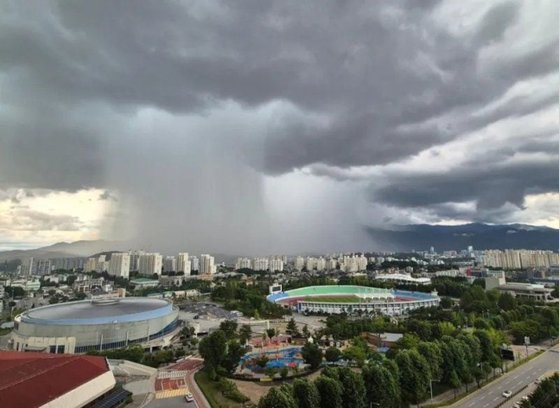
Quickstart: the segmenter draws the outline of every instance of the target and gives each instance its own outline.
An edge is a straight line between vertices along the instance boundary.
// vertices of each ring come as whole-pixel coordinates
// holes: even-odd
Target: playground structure
[[[298,371],[303,369],[305,364],[301,354],[301,347],[291,346],[289,347],[279,347],[275,349],[270,349],[246,353],[241,359],[236,373],[246,376],[251,376],[254,378],[262,378],[269,369],[279,370],[285,367],[291,370]]]

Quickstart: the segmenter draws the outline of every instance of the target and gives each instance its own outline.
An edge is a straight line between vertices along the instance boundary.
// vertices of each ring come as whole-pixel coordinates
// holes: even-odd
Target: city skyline
[[[174,251],[180,245],[196,253],[282,253],[362,250],[383,247],[365,228],[394,228],[403,224],[521,223],[559,228],[559,163],[558,114],[559,61],[555,51],[559,33],[554,28],[559,9],[557,2],[526,3],[508,0],[500,3],[435,1],[422,4],[393,2],[326,4],[279,3],[232,5],[218,1],[194,3],[162,2],[155,8],[147,4],[12,2],[4,4],[0,16],[0,82],[3,88],[0,145],[0,248],[28,248],[81,239],[126,240],[133,247]]]

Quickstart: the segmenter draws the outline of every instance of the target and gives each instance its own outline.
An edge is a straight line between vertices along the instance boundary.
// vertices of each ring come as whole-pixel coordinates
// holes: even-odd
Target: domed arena
[[[53,353],[82,353],[92,350],[105,350],[124,347],[134,344],[138,344],[148,347],[159,347],[167,345],[177,328],[178,318],[178,310],[169,300],[133,297],[113,299],[78,301],[51,305],[29,310],[17,316],[14,320],[14,328],[11,345],[14,350],[23,351],[45,351]]]
[[[291,309],[300,313],[323,313],[327,314],[358,313],[364,314],[377,313],[392,316],[400,316],[416,308],[438,306],[440,299],[436,292],[428,293],[386,289],[381,288],[347,285],[326,285],[324,286],[313,286],[284,291],[275,291],[267,296],[267,300]]]

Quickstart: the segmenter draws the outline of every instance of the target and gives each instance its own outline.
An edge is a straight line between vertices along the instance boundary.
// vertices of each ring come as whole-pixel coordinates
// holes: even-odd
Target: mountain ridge
[[[493,249],[536,249],[557,251],[559,247],[559,229],[543,226],[536,226],[525,224],[499,224],[469,223],[468,224],[452,225],[416,224],[395,226],[390,228],[382,228],[366,227],[367,231],[371,237],[376,242],[392,250],[426,250],[433,246],[438,251],[467,249],[468,245],[480,250]]]

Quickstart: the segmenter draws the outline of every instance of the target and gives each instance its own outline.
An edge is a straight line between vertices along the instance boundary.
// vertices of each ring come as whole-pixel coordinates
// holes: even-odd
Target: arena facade
[[[314,313],[339,314],[344,313],[370,313],[375,312],[390,316],[397,316],[404,315],[409,311],[423,307],[439,306],[440,298],[436,292],[427,293],[359,286],[345,285],[326,285],[300,288],[286,291],[276,290],[267,296],[267,300],[298,312],[303,313],[307,312]]]
[[[105,350],[124,347],[134,344],[139,344],[145,347],[159,347],[167,345],[177,329],[178,321],[178,310],[170,301],[160,299],[132,297],[125,298],[98,300],[89,300],[56,304],[29,310],[17,316],[14,320],[14,328],[11,341],[11,348],[20,351],[44,351],[54,353],[82,353],[92,350]]]

